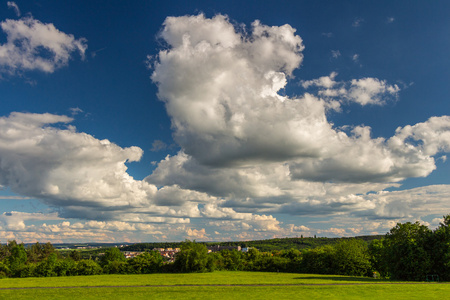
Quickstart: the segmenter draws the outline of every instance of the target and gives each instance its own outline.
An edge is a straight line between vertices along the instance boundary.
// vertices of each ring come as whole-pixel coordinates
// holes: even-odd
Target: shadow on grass
[[[343,277],[335,276],[331,277],[330,275],[326,276],[326,275],[322,276],[318,275],[319,276],[313,276],[307,277],[309,276],[301,277],[296,277],[292,279],[307,280],[317,280],[332,281],[336,281],[343,282],[341,281],[354,282],[369,282],[373,283],[382,282],[387,282],[390,280],[382,279],[375,279],[367,277],[349,277],[341,276]]]

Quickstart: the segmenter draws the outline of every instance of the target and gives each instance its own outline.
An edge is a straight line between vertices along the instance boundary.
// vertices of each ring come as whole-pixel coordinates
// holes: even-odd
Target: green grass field
[[[419,283],[393,282],[355,277],[316,275],[284,273],[244,272],[233,272],[229,271],[197,274],[163,274],[141,275],[113,275],[16,279],[6,278],[0,280],[0,299],[71,299],[145,299],[149,298],[176,299],[235,299],[239,298],[256,299],[361,299],[365,298],[390,299],[433,299],[446,298],[450,292],[450,284],[436,283]]]

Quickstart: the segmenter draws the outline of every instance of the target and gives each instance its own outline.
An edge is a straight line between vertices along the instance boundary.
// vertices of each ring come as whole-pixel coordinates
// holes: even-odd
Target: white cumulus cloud
[[[435,167],[433,155],[447,151],[447,132],[446,117],[442,117],[439,122],[426,121],[422,127],[427,128],[433,124],[433,129],[443,133],[435,138],[422,139],[415,133],[411,135],[423,142],[426,148],[434,147],[437,151],[423,152],[423,147],[408,142],[406,137],[398,144],[399,138],[398,134],[389,139],[380,138],[372,139],[370,127],[356,126],[349,134],[334,127],[327,119],[326,112],[331,100],[341,103],[355,102],[363,105],[372,104],[381,105],[390,97],[396,98],[400,89],[396,86],[375,78],[354,79],[349,82],[339,82],[335,80],[337,72],[317,79],[302,82],[303,87],[319,87],[318,97],[308,94],[295,98],[278,95],[278,91],[285,86],[288,78],[301,61],[302,42],[290,26],[268,27],[254,21],[251,33],[244,33],[234,28],[225,17],[219,15],[211,19],[200,16],[168,18],[164,24],[162,36],[171,47],[159,53],[152,78],[159,88],[159,96],[165,103],[175,129],[175,139],[183,149],[178,155],[164,159],[153,174],[147,178],[148,182],[178,184],[184,188],[198,189],[224,196],[226,190],[247,193],[252,185],[260,187],[269,175],[259,171],[262,164],[279,162],[288,170],[283,177],[289,181],[294,180],[348,182],[397,182],[409,177],[427,176]],[[260,61],[255,59],[265,47],[270,54],[270,59]],[[214,183],[218,177],[224,192]],[[272,189],[272,197],[278,192]]]
[[[106,140],[98,140],[88,134],[76,132],[74,128],[69,126],[65,130],[50,126],[59,123],[67,123],[71,121],[70,117],[48,114],[13,113],[8,117],[0,117],[0,184],[9,187],[14,191],[20,194],[45,199],[50,203],[66,206],[82,203],[98,206],[127,206],[146,201],[156,193],[156,188],[146,183],[136,181],[126,173],[126,162],[138,161],[143,153],[139,147],[122,148]]]
[[[384,80],[378,80],[380,79],[370,77],[358,79],[354,79],[349,82],[337,81],[335,79],[338,74],[336,72],[332,72],[329,76],[323,76],[317,79],[302,81],[301,83],[304,88],[316,87],[318,90],[318,95],[328,102],[336,102],[340,104],[357,103],[363,106],[368,105],[384,105],[388,100],[397,99],[400,89],[397,84],[391,85]]]
[[[56,69],[66,65],[71,57],[73,52],[78,52],[83,59],[87,48],[86,39],[82,38],[77,39],[71,34],[67,34],[59,30],[51,23],[46,24],[34,19],[31,15],[17,20],[8,19],[0,23],[0,26],[6,35],[6,42],[0,45],[0,72],[7,72],[13,74],[19,71],[26,71],[37,70],[48,73],[52,73]],[[13,8],[17,6],[11,4]]]
[[[191,17],[167,18],[161,35],[172,48],[159,53],[152,77],[159,89],[158,96],[165,102],[168,113],[172,119],[175,140],[182,146],[187,154],[195,156],[204,163],[214,165],[227,165],[250,159],[271,159],[276,160],[312,151],[304,147],[309,140],[309,136],[300,136],[296,139],[290,139],[299,126],[308,126],[304,110],[311,114],[315,108],[320,115],[320,108],[312,98],[301,101],[287,101],[277,93],[286,83],[293,70],[298,67],[302,60],[302,40],[289,25],[269,27],[255,21],[252,25],[252,32],[248,34],[236,31],[226,17],[218,15],[210,20],[200,15]],[[266,132],[265,137],[259,132]]]

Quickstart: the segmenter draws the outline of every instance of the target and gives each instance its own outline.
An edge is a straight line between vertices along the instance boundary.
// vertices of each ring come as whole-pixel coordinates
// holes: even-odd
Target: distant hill
[[[329,238],[321,237],[315,238],[311,237],[301,238],[303,237],[291,238],[279,238],[263,240],[247,241],[214,242],[198,242],[210,246],[216,245],[225,246],[230,246],[253,247],[263,252],[268,252],[274,250],[288,250],[292,248],[302,250],[300,249],[314,248],[330,244],[334,244],[343,239],[360,239],[365,241],[368,243],[374,240],[382,239],[385,235],[371,235],[369,236],[361,236],[349,238]],[[181,242],[162,242],[158,243],[138,243],[122,247],[121,251],[142,251],[151,250],[155,248],[176,248],[181,246]]]
[[[68,249],[92,249],[101,248],[120,247],[125,246],[132,245],[132,243],[55,243],[57,244],[52,244],[54,248],[59,250]],[[25,247],[32,247],[30,246],[36,243],[24,243]]]

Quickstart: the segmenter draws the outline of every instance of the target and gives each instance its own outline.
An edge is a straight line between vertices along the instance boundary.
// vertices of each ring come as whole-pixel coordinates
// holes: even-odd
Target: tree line
[[[417,222],[398,223],[383,238],[367,243],[360,239],[342,239],[335,243],[310,249],[298,249],[263,251],[251,247],[246,253],[235,250],[225,250],[215,253],[209,253],[205,244],[187,240],[180,245],[181,249],[174,262],[168,262],[156,251],[147,251],[133,258],[126,259],[119,248],[107,248],[102,255],[87,259],[82,259],[79,252],[74,250],[64,255],[54,249],[50,243],[44,244],[37,243],[27,248],[13,240],[6,245],[0,245],[0,277],[30,277],[90,275],[105,274],[137,274],[187,272],[211,272],[215,270],[287,272],[357,276],[377,276],[397,280],[406,280],[425,281],[428,275],[438,275],[441,280],[450,281],[450,215],[446,215],[439,227],[432,231],[428,227]]]
[[[296,249],[300,250],[318,247],[337,243],[341,240],[346,238],[309,237],[301,236],[296,238],[276,238],[263,240],[243,241],[212,242],[201,242],[208,247],[213,246],[231,246],[235,247],[239,246],[243,248],[253,247],[263,252],[269,252],[275,250],[285,250]],[[179,248],[183,242],[154,242],[152,243],[138,243],[126,246],[121,249],[124,251],[147,251],[156,248]],[[370,236],[361,236],[355,237],[369,243],[371,240],[384,238],[382,235],[372,235]]]

